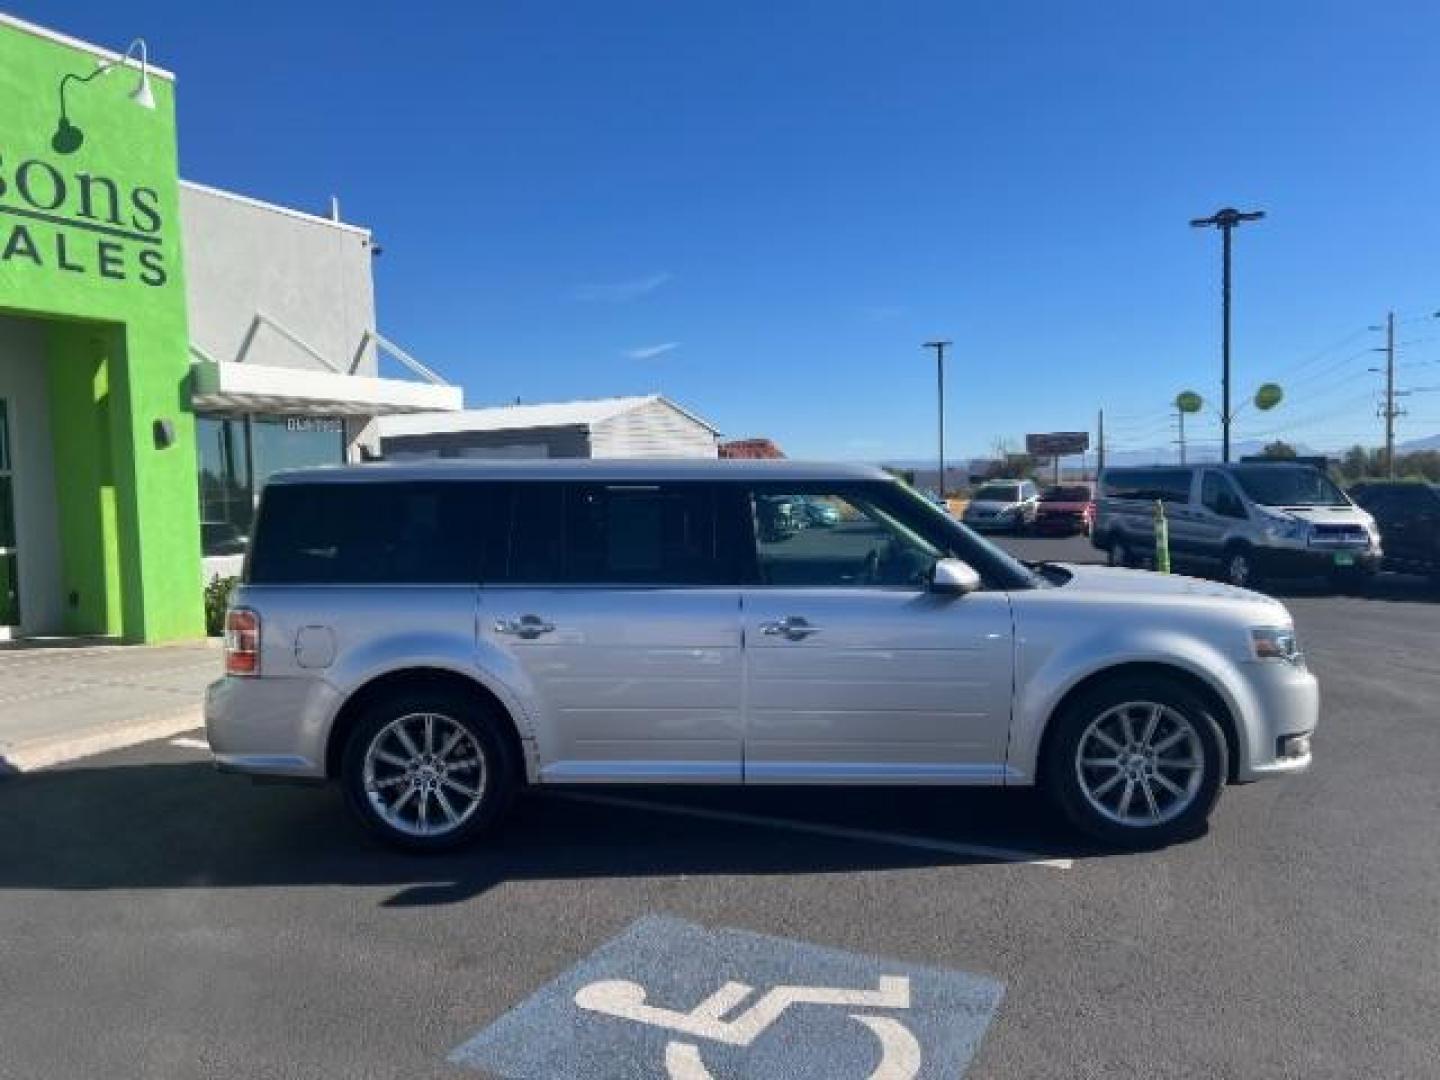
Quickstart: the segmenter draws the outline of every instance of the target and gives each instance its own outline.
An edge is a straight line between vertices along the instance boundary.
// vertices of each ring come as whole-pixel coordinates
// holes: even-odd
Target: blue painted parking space
[[[744,931],[707,928],[671,917],[644,917],[454,1051],[451,1062],[511,1080],[654,1078],[658,1080],[759,1077],[801,1080],[904,1080],[963,1076],[1000,1004],[1004,988],[996,980],[979,975],[891,961]]]

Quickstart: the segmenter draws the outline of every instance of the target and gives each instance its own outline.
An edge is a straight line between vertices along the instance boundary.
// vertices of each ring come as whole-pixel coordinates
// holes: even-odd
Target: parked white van
[[[1165,507],[1172,563],[1177,567],[1220,576],[1237,587],[1255,587],[1267,578],[1328,575],[1342,585],[1375,574],[1382,560],[1380,536],[1373,518],[1353,503],[1324,473],[1310,465],[1278,462],[1106,469],[1102,475],[1091,544],[1107,552],[1111,566],[1134,566],[1154,554],[1154,513],[1157,500]]]

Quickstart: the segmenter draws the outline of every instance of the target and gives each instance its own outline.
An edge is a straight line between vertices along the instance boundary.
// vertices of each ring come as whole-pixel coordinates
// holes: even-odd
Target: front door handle
[[[768,636],[782,636],[791,641],[800,641],[816,633],[820,632],[820,628],[809,624],[805,618],[800,616],[787,616],[778,620],[761,623],[760,628],[762,633]]]
[[[553,632],[556,628],[553,624],[533,614],[527,614],[516,618],[500,618],[495,620],[493,626],[495,633],[516,636],[526,640],[532,640],[542,635]]]

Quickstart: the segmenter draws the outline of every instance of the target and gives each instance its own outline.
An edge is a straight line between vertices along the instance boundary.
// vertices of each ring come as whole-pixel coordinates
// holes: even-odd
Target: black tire
[[[1204,701],[1181,682],[1161,675],[1119,676],[1099,683],[1072,701],[1054,718],[1040,770],[1044,790],[1071,824],[1108,847],[1138,849],[1165,845],[1202,834],[1227,777],[1228,751],[1222,731]],[[1161,816],[1154,823],[1121,821],[1097,808],[1082,776],[1098,790],[1113,773],[1083,769],[1078,761],[1081,744],[1093,724],[1127,704],[1134,705],[1136,722],[1141,724],[1149,705],[1159,705],[1182,718],[1193,737],[1161,753],[1144,778],[1135,783],[1122,775],[1121,782],[1132,785],[1132,794],[1149,790],[1156,798]],[[1197,746],[1199,751],[1201,765],[1192,790],[1189,776],[1164,763],[1177,752],[1192,755]],[[1179,728],[1168,711],[1152,733],[1157,745]],[[1158,770],[1172,785],[1184,788],[1188,803],[1163,791],[1153,778]],[[1116,794],[1117,805],[1125,794],[1123,786]],[[1105,792],[1099,802],[1106,806],[1109,793]],[[1113,772],[1125,772],[1118,764]]]
[[[1123,537],[1117,534],[1112,534],[1109,538],[1107,548],[1107,562],[1109,566],[1131,568],[1137,566],[1137,560],[1132,548],[1128,545]]]
[[[474,698],[443,689],[418,688],[396,692],[370,705],[350,733],[342,755],[341,784],[349,809],[367,830],[388,845],[412,851],[442,851],[465,845],[494,830],[509,808],[515,794],[519,765],[499,727],[506,719],[495,716]],[[422,718],[429,714],[461,729],[467,734],[446,757],[451,764],[435,763],[450,781],[437,774],[414,775],[393,768],[380,782],[393,784],[402,792],[421,783],[440,790],[452,813],[463,797],[468,811],[454,827],[447,823],[424,835],[392,824],[375,805],[366,786],[367,758],[376,739],[403,718]],[[424,719],[407,722],[407,732],[420,750]],[[419,798],[439,813],[441,797],[418,787]],[[390,735],[384,737],[380,747],[392,755],[404,752]],[[466,785],[481,795],[474,801],[459,795]],[[459,766],[471,756],[480,762],[480,769]]]
[[[1262,581],[1252,549],[1247,544],[1232,544],[1225,549],[1222,562],[1222,577],[1226,583],[1239,588],[1258,589]]]

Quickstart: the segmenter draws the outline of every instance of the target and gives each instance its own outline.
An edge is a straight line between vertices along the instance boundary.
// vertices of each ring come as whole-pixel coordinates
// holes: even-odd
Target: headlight
[[[1250,629],[1252,652],[1256,659],[1267,660],[1280,660],[1296,664],[1303,663],[1303,658],[1292,626],[1267,626],[1265,627],[1254,627]]]
[[[1307,523],[1301,519],[1286,517],[1276,517],[1268,520],[1264,526],[1265,534],[1272,539],[1298,541],[1305,539],[1308,529]]]

